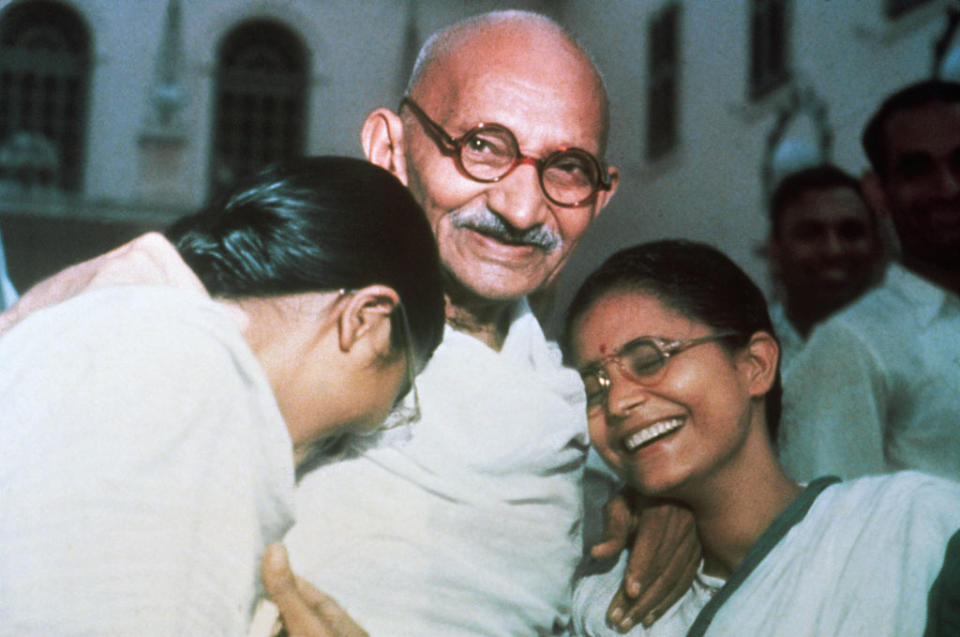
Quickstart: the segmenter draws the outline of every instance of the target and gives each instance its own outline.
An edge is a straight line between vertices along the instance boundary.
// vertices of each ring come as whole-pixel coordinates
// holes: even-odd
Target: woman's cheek
[[[592,444],[599,453],[606,463],[619,472],[622,466],[622,458],[614,450],[612,446],[613,442],[610,435],[611,429],[607,426],[603,415],[599,415],[588,418],[588,428]]]

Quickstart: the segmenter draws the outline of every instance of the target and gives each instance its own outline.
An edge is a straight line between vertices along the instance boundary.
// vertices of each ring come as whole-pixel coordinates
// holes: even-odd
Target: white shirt
[[[727,581],[699,573],[691,589],[649,629],[637,626],[627,634],[636,637],[677,637],[685,635],[734,636],[820,637],[824,636],[921,637],[926,623],[928,591],[943,568],[946,544],[960,526],[960,484],[915,472],[868,477],[824,487],[825,480],[814,483],[769,526]],[[615,566],[595,564],[593,573],[578,583],[574,601],[575,635],[612,636],[621,634],[608,627],[604,619],[610,597],[621,583],[625,556]]]
[[[501,352],[494,351],[478,340],[447,327],[443,341],[417,382],[423,416],[404,435],[391,431],[356,455],[312,471],[301,481],[297,497],[297,523],[287,538],[294,569],[334,598],[373,636],[530,635],[560,631],[568,619],[572,576],[581,552],[581,481],[587,441],[583,388],[577,373],[561,367],[559,350],[545,339],[536,320],[524,303],[513,321]]]
[[[0,601],[0,635],[72,635],[231,636],[244,635],[258,591],[260,558],[267,543],[280,539],[292,522],[294,482],[291,442],[264,371],[242,337],[234,320],[205,294],[173,288],[127,286],[102,288],[29,316],[0,338]]]
[[[776,301],[769,304],[769,314],[780,345],[780,369],[781,375],[786,374],[804,346],[804,339],[790,321],[786,314],[785,306],[781,303]]]
[[[784,405],[779,444],[781,460],[788,473],[797,480],[808,480],[819,475],[834,474],[846,478],[873,473],[910,468],[960,480],[960,298],[928,282],[896,264],[890,264],[883,284],[816,328],[784,380]]]

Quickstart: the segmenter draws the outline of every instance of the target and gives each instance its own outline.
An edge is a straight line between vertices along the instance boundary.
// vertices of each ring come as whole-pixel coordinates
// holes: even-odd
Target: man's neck
[[[786,316],[790,323],[803,340],[807,338],[814,325],[819,322],[825,317],[822,312],[806,312],[798,311],[795,306],[786,305],[785,310]]]
[[[804,300],[785,307],[787,319],[803,340],[807,339],[812,331],[816,326],[853,303],[864,293],[866,289],[843,304],[835,304],[828,309],[819,300],[811,301]]]
[[[904,255],[901,261],[903,266],[914,273],[940,287],[943,288],[956,295],[960,295],[960,269],[949,269],[918,259]]]
[[[449,295],[445,298],[446,304],[446,321],[454,330],[473,336],[493,349],[500,352],[509,330],[511,316],[514,305],[514,301],[480,301],[468,304],[454,302]]]

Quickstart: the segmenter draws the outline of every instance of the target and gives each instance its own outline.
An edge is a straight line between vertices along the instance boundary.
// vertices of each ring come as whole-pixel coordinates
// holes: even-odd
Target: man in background
[[[900,469],[916,469],[960,480],[960,403],[956,400],[960,379],[960,85],[933,80],[908,86],[887,99],[869,122],[861,139],[873,170],[863,178],[864,193],[875,209],[891,216],[900,243],[902,260],[889,266],[882,283],[846,309],[817,327],[785,378],[784,415],[780,437],[781,460],[794,479],[805,480],[828,473],[848,477]]]
[[[771,304],[771,313],[781,345],[781,371],[785,372],[815,325],[854,301],[881,278],[884,266],[884,253],[875,216],[862,197],[858,180],[831,164],[802,169],[783,178],[772,193],[769,206],[771,225],[769,251],[774,281],[780,292],[780,302]]]

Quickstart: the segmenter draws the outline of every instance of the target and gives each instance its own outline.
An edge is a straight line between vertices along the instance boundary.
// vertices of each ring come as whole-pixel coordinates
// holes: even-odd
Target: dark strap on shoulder
[[[747,553],[742,561],[733,572],[722,587],[701,610],[686,637],[700,637],[705,634],[714,617],[723,605],[787,533],[794,526],[802,520],[820,493],[829,486],[841,480],[836,476],[825,476],[810,482],[801,494],[779,515],[773,521]]]

